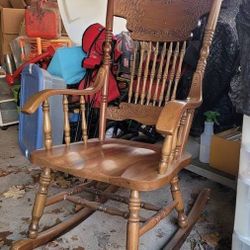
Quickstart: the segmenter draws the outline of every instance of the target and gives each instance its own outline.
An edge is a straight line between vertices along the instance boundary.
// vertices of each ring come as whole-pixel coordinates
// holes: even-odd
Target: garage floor
[[[18,126],[13,126],[4,131],[0,129],[0,249],[5,250],[9,249],[13,241],[26,237],[32,206],[33,197],[38,186],[38,181],[39,169],[28,162],[20,153],[17,140]],[[211,199],[202,215],[181,249],[186,250],[193,249],[197,250],[210,249],[231,249],[231,238],[233,227],[234,208],[235,198],[235,191],[186,171],[181,172],[181,186],[185,196],[187,207],[189,209],[198,193],[201,189],[206,187],[212,189]],[[111,217],[101,213],[97,212],[70,232],[43,247],[39,248],[44,250],[51,249],[57,250],[64,249],[108,250],[115,249],[125,249],[125,238],[126,224],[124,220],[117,217]],[[152,231],[143,236],[140,243],[140,249],[145,250],[156,250],[161,249],[174,231],[175,216],[172,213],[169,219],[164,220]],[[45,228],[49,224],[55,222],[59,222],[65,217],[72,213],[72,208],[65,203],[63,206],[54,206],[48,209],[41,223],[41,228]],[[142,194],[143,198],[148,201],[153,202],[159,205],[165,203],[170,197],[169,187],[164,188],[148,195]],[[72,184],[74,180],[65,180],[60,176],[55,176],[52,186],[51,192],[56,192]],[[119,193],[127,193],[123,190],[119,190]]]

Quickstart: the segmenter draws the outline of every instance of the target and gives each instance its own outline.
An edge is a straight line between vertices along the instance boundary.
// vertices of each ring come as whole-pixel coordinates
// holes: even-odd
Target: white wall
[[[59,8],[64,25],[66,30],[72,41],[78,45],[82,44],[81,43],[82,35],[86,28],[90,25],[94,23],[100,23],[105,26],[106,8],[107,4],[107,0],[58,0]],[[125,20],[120,18],[115,18],[114,33],[116,34],[122,32],[120,31],[126,30]]]

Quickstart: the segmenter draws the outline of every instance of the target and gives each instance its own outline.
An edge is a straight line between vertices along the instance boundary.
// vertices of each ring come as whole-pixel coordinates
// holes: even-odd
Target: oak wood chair
[[[40,186],[35,201],[32,214],[32,219],[29,229],[29,239],[18,241],[13,245],[11,249],[32,249],[51,240],[82,221],[92,213],[97,210],[114,215],[122,216],[128,220],[127,227],[127,249],[134,250],[139,248],[139,238],[155,226],[173,210],[177,210],[179,227],[178,236],[170,243],[171,249],[175,249],[183,240],[184,235],[194,223],[200,208],[204,201],[201,196],[196,203],[192,215],[187,217],[184,212],[184,205],[179,185],[178,172],[190,163],[191,155],[185,152],[185,147],[195,109],[202,103],[202,82],[207,60],[221,5],[222,0],[117,0],[108,0],[106,27],[106,37],[103,63],[99,71],[94,85],[84,90],[44,90],[34,95],[25,105],[21,111],[27,114],[33,114],[42,103],[44,116],[43,124],[45,148],[32,153],[30,161],[44,169],[40,179]],[[121,103],[119,107],[108,107],[107,102],[109,70],[111,62],[111,47],[113,20],[114,15],[127,19],[127,27],[133,39],[139,41],[140,46],[134,49],[134,56],[131,68],[131,77],[128,95],[128,102]],[[191,89],[187,99],[183,101],[176,100],[176,93],[182,70],[183,60],[190,35],[197,25],[199,18],[209,12],[199,60],[193,77]],[[105,139],[106,122],[109,120],[120,120],[131,119],[146,125],[156,126],[157,131],[165,137],[163,145],[155,145],[113,138]],[[45,207],[63,200],[67,200],[77,205],[76,213],[68,220],[43,232],[38,233],[40,219]],[[50,119],[49,97],[59,95],[63,95],[65,145],[52,146],[52,131]],[[93,139],[88,139],[85,112],[85,97],[98,92],[102,93],[100,112],[99,131],[99,138]],[[48,190],[51,180],[51,171],[60,171],[74,176],[92,181],[47,199]],[[70,127],[68,111],[68,95],[75,95],[80,96],[80,106],[82,117],[82,123],[83,141],[76,143],[70,143]],[[156,190],[170,183],[173,200],[168,206],[161,208],[141,201],[139,192]],[[108,199],[128,203],[128,212],[106,207],[103,203]],[[76,195],[83,191],[98,195],[99,201],[89,201]],[[130,198],[123,197],[113,194],[119,187],[130,189]],[[156,212],[151,218],[145,219],[139,215],[140,209],[147,209]],[[110,184],[105,190],[97,189],[96,182]],[[135,68],[135,61],[139,61],[139,66]],[[141,52],[136,60],[138,48]],[[209,192],[205,191],[203,195],[207,196]]]

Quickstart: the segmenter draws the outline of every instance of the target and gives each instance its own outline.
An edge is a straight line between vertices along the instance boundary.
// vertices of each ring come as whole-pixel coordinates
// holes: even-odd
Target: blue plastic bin
[[[23,106],[30,96],[42,90],[47,89],[57,89],[66,88],[66,84],[63,79],[50,75],[47,71],[42,69],[35,64],[30,64],[25,67],[22,73],[21,78],[21,83],[20,106],[23,107]],[[19,121],[19,145],[22,152],[28,159],[31,152],[37,149],[43,148],[43,115],[42,108],[40,107],[33,115],[27,115],[20,112]],[[62,96],[57,96],[49,98],[50,105],[50,109],[52,128],[52,137],[54,145],[62,144],[63,140],[63,117]]]

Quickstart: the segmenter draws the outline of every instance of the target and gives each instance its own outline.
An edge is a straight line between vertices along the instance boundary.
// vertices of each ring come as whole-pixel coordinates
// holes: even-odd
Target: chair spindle
[[[187,120],[187,112],[185,112],[182,117],[181,119],[179,128],[177,138],[177,143],[175,151],[175,160],[177,160],[181,153],[183,139],[185,135],[184,132],[185,132],[185,128]]]
[[[166,171],[170,163],[170,159],[171,151],[172,147],[173,137],[172,135],[168,135],[164,142],[162,150],[162,156],[159,166],[159,174],[164,174]]]
[[[88,137],[87,134],[87,124],[85,110],[86,112],[85,105],[85,101],[84,96],[81,96],[80,99],[80,106],[82,122],[82,135],[84,144],[87,144]]]
[[[176,98],[176,93],[179,81],[181,76],[182,66],[184,58],[186,51],[186,41],[184,41],[183,44],[179,58],[178,68],[177,71],[175,79],[175,83],[172,95],[171,100],[175,100]]]
[[[130,58],[131,74],[129,88],[128,98],[128,102],[131,103],[133,95],[133,87],[135,74],[136,64],[138,48],[138,43],[133,43],[135,44],[133,54],[131,58]]]
[[[176,45],[174,52],[173,60],[170,74],[170,78],[168,86],[167,94],[166,96],[165,103],[167,103],[170,99],[171,91],[173,82],[175,77],[176,67],[177,59],[179,55],[179,42],[177,42]]]
[[[171,42],[169,46],[167,55],[167,59],[163,75],[162,85],[160,93],[159,101],[158,105],[159,107],[162,106],[163,98],[164,98],[164,94],[166,87],[167,80],[169,72],[170,64],[170,60],[172,56],[173,50],[173,42]]]
[[[159,41],[158,43],[157,41],[156,46],[153,51],[153,62],[150,75],[150,80],[148,92],[147,97],[147,105],[149,105],[151,100],[152,94],[152,86],[155,78],[156,66],[159,50]]]
[[[44,138],[44,142],[45,148],[46,150],[50,150],[52,146],[52,129],[50,117],[50,107],[48,99],[46,99],[43,104],[43,114],[44,118],[43,122]]]
[[[68,110],[69,112],[68,103],[68,99],[67,95],[64,95],[63,98],[63,103],[64,119],[64,136],[65,142],[67,146],[70,144],[70,128],[69,117]]]
[[[158,69],[156,85],[155,91],[153,99],[153,106],[155,106],[158,98],[158,94],[159,86],[162,76],[164,61],[166,53],[166,42],[164,42],[163,47],[161,53],[159,69]]]
[[[141,79],[142,75],[143,67],[144,57],[146,50],[146,42],[142,42],[140,43],[141,47],[141,51],[139,67],[138,69],[137,82],[135,94],[135,104],[137,104],[138,103],[140,88]]]
[[[183,137],[185,139],[182,139],[181,151],[180,154],[182,154],[184,150],[184,145],[185,145],[189,135],[190,129],[192,123],[191,122],[193,118],[194,114],[194,110],[187,110],[186,120],[184,128]]]
[[[177,144],[177,139],[179,127],[179,125],[175,130],[173,137],[171,149],[170,160],[169,159],[169,164],[172,164],[175,159],[176,148]]]
[[[140,104],[143,105],[144,103],[144,102],[146,95],[146,88],[148,76],[149,70],[149,65],[151,57],[152,49],[152,42],[149,42],[147,47],[147,50],[146,63],[144,71],[143,82],[142,90]]]

